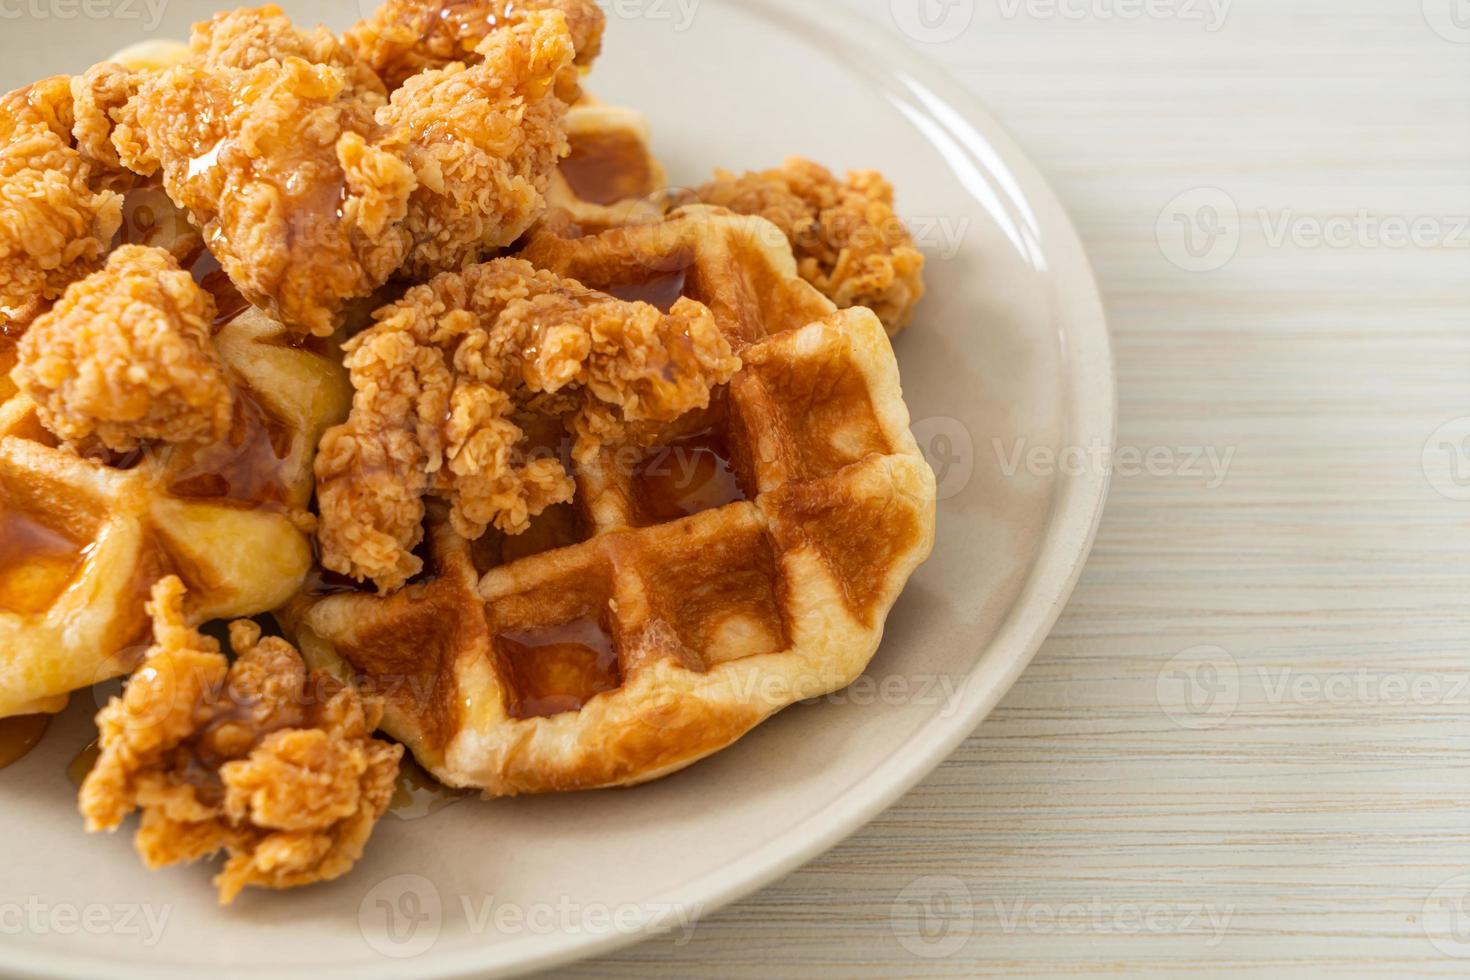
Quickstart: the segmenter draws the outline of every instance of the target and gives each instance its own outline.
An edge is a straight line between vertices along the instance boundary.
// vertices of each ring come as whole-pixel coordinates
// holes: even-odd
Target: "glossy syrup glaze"
[[[640,521],[645,524],[656,524],[679,519],[747,499],[732,467],[727,442],[718,430],[710,428],[673,440],[648,452],[635,470],[635,493]]]
[[[0,769],[6,768],[22,759],[38,744],[48,728],[52,716],[43,714],[18,716],[0,719]]]
[[[28,512],[8,508],[0,495],[0,609],[23,615],[44,613],[70,584],[85,563],[89,550],[86,544],[41,521]]]
[[[254,506],[289,506],[289,490],[285,477],[286,466],[292,455],[294,433],[288,425],[275,417],[250,394],[238,390],[235,418],[230,432],[223,440],[191,451],[184,463],[171,476],[167,491],[174,497],[223,501]]]
[[[630,133],[607,132],[590,134],[570,134],[570,153],[561,162],[561,172],[576,197],[583,202],[599,205],[607,205],[648,196],[656,190],[654,175],[641,139]]]
[[[314,563],[305,583],[304,590],[307,595],[317,599],[346,594],[372,594],[376,591],[370,584],[324,568],[318,563]]]
[[[581,709],[594,695],[619,688],[621,681],[618,660],[611,635],[597,618],[589,616],[551,627],[501,632],[496,638],[497,646],[510,666],[516,690],[509,712],[517,718],[546,717]]]
[[[94,739],[70,760],[67,767],[67,777],[73,785],[79,788],[93,769],[101,752],[99,740]]]
[[[188,267],[194,279],[214,300],[217,309],[213,324],[216,333],[248,309],[250,305],[211,252],[202,246],[190,260]]]
[[[573,504],[567,503],[553,506],[532,520],[529,528],[523,534],[504,536],[500,543],[500,564],[508,564],[538,554],[577,544],[588,538]]]
[[[688,268],[682,268],[670,272],[660,273],[642,281],[608,288],[606,292],[615,297],[630,302],[644,302],[652,305],[664,313],[669,313],[680,298],[685,295],[688,279]]]
[[[411,821],[425,818],[472,797],[472,792],[452,789],[438,782],[410,756],[406,755],[400,765],[394,793],[389,805],[388,815],[396,820]]]

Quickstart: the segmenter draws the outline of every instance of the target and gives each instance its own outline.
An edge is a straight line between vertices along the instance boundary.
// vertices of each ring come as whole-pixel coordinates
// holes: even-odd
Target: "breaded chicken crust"
[[[59,75],[0,97],[0,332],[18,333],[70,284],[99,268],[122,221],[123,196],[105,186],[107,174],[74,147],[72,133],[75,123],[71,78]]]
[[[422,538],[426,495],[447,499],[455,532],[473,541],[493,526],[509,534],[523,533],[534,515],[573,496],[574,486],[559,457],[529,453],[522,424],[528,416],[560,419],[575,437],[574,456],[590,460],[602,447],[653,438],[657,425],[709,404],[711,388],[728,381],[741,367],[706,306],[684,297],[666,315],[651,305],[619,300],[516,259],[502,259],[436,278],[375,315],[378,323],[347,344],[347,363],[356,392],[350,419],[324,437],[316,463],[321,524],[319,540],[323,566],[360,579],[372,579],[384,593],[397,589],[423,567],[412,551]]]
[[[123,692],[99,712],[100,756],[80,790],[79,805],[90,832],[113,830],[135,809],[143,812],[135,843],[144,864],[154,869],[227,851],[230,857],[215,880],[221,904],[230,904],[245,887],[291,888],[342,876],[359,860],[373,828],[391,801],[403,747],[372,738],[383,708],[323,673],[308,673],[297,651],[281,638],[264,638],[250,621],[232,623],[230,635],[237,656],[232,666],[215,642],[186,625],[183,582],[171,576],[156,584],[148,609],[154,624],[154,644]]]
[[[717,172],[716,179],[684,197],[773,221],[791,241],[801,275],[842,308],[867,307],[878,315],[891,337],[910,324],[915,307],[924,294],[924,257],[894,210],[894,188],[876,171],[852,171],[844,182],[816,163],[792,156],[778,169],[739,175],[725,171]]]
[[[457,268],[515,240],[544,210],[543,193],[567,144],[561,125],[567,106],[554,92],[554,80],[574,57],[564,18],[556,12],[529,15],[483,41],[483,60],[469,69],[457,64],[413,79],[384,104],[380,88],[361,80],[366,68],[326,39],[305,40],[272,8],[206,24],[195,36],[191,60],[147,79],[121,112],[113,139],[125,166],[146,177],[160,172],[170,198],[189,211],[215,257],[248,300],[302,333],[330,336],[349,302],[369,295],[399,271],[420,278]]]
[[[484,58],[479,49],[485,38],[539,10],[557,10],[564,15],[576,53],[575,64],[584,70],[590,67],[601,51],[606,16],[595,0],[398,0],[389,0],[345,35],[346,43],[381,76],[390,89],[397,89],[413,76],[427,70],[442,69],[455,62],[473,64]]]
[[[163,249],[128,245],[113,251],[103,269],[72,285],[53,308],[36,320],[20,342],[14,381],[35,403],[42,425],[79,450],[99,445],[118,453],[130,452],[149,439],[173,443],[211,442],[224,437],[232,422],[234,397],[227,370],[210,343],[216,304]]]

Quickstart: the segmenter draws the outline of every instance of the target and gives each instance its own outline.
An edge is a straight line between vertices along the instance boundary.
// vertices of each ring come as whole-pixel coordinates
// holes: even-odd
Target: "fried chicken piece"
[[[123,167],[112,141],[119,114],[135,95],[150,72],[129,69],[113,62],[103,62],[71,80],[74,118],[73,136],[77,150],[95,170],[102,185],[112,190],[126,191],[136,182],[135,176]]]
[[[484,62],[468,69],[458,65],[417,78],[386,103],[360,86],[352,69],[292,55],[243,67],[282,42],[277,36],[290,25],[264,7],[221,35],[226,19],[196,38],[191,61],[149,79],[125,108],[113,139],[123,163],[145,177],[160,171],[170,198],[189,210],[229,277],[247,298],[290,326],[320,336],[329,336],[349,301],[369,295],[399,269],[421,278],[462,266],[518,237],[545,208],[542,193],[567,145],[561,125],[566,109],[551,84],[573,55],[563,16],[555,12],[532,14],[483,42]],[[264,17],[271,26],[247,30]],[[312,49],[310,57],[338,57]]]
[[[230,904],[247,885],[284,889],[341,877],[360,857],[375,824],[389,806],[403,748],[372,738],[383,708],[323,673],[308,672],[296,650],[280,638],[263,638],[255,623],[238,620],[229,630],[237,657],[232,667],[215,642],[186,625],[183,609],[184,585],[173,576],[157,583],[148,609],[154,624],[154,644],[120,697],[113,698],[97,717],[101,755],[80,789],[79,806],[90,832],[115,830],[130,812],[143,810],[135,845],[146,866],[154,869],[227,851],[230,857],[215,880],[221,904]]]
[[[105,187],[97,167],[72,145],[72,130],[75,123],[71,79],[59,75],[0,97],[0,333],[18,333],[71,283],[98,269],[122,221],[122,195]]]
[[[380,129],[373,119],[373,102],[356,96],[344,69],[289,56],[284,62],[268,60],[247,69],[212,67],[195,59],[149,79],[126,108],[114,138],[124,164],[145,177],[160,171],[169,197],[190,212],[226,273],[246,297],[284,322],[320,337],[332,334],[335,315],[346,300],[371,293],[402,264],[412,241],[401,224],[416,180],[393,144],[379,145]]]
[[[877,171],[852,171],[843,184],[830,171],[812,162],[793,156],[780,169],[736,175],[725,171],[716,172],[716,180],[685,195],[680,204],[695,200],[771,220],[790,238],[802,276],[841,307],[865,306],[875,312],[893,337],[909,325],[915,306],[924,294],[923,271],[925,260],[893,209],[893,187]]]
[[[324,436],[316,463],[322,564],[335,571],[375,582],[383,593],[395,590],[422,568],[412,551],[422,538],[427,494],[449,500],[453,529],[468,540],[479,539],[491,525],[517,535],[546,507],[571,499],[575,488],[560,459],[529,455],[522,425],[528,416],[559,418],[576,436],[573,454],[585,462],[607,444],[651,440],[660,425],[709,404],[711,387],[728,382],[740,366],[706,306],[684,297],[665,315],[649,304],[621,301],[515,259],[501,259],[435,278],[376,314],[377,324],[345,345],[356,396],[350,419]]]
[[[139,63],[134,68],[104,61],[77,77],[56,76],[0,98],[0,331],[18,334],[73,282],[96,270],[112,245],[127,215],[122,195],[134,187],[138,179],[122,165],[111,139],[121,111],[152,71]]]
[[[567,105],[550,90],[554,79],[572,61],[572,44],[559,15],[545,14],[521,18],[510,29],[493,32],[478,49],[484,60],[470,69],[458,64],[415,76],[394,93],[388,107],[378,113],[378,122],[403,133],[408,142],[405,154],[419,185],[409,203],[405,226],[415,243],[403,272],[420,281],[440,272],[457,270],[495,249],[512,244],[545,210],[544,194],[560,158],[570,150],[563,128]]]
[[[606,17],[596,0],[387,0],[372,16],[359,23],[346,34],[346,43],[380,75],[391,91],[400,87],[412,76],[459,62],[472,65],[482,60],[481,43],[493,33],[539,10],[558,10],[564,15],[576,54],[575,64],[585,70],[591,66],[600,52]],[[577,73],[573,71],[559,81],[565,102],[575,102]]]
[[[127,205],[122,197],[137,185],[137,177],[122,166],[111,138],[119,114],[149,72],[105,61],[77,77],[54,77],[0,99],[0,330],[18,334],[73,282],[97,269],[127,219]]]
[[[309,33],[297,29],[278,5],[270,4],[257,8],[246,8],[217,14],[211,20],[194,26],[189,45],[192,60],[208,68],[248,70],[272,60],[283,62],[289,58],[299,58],[315,65],[339,68],[347,75],[349,89],[359,97],[379,105],[387,98],[383,83],[371,66],[328,29],[320,25]]]
[[[213,300],[163,249],[125,245],[112,252],[104,269],[72,285],[54,308],[36,320],[20,342],[14,381],[35,402],[43,426],[78,449],[97,443],[114,452],[131,452],[145,439],[176,443],[216,441],[228,433],[233,416],[234,398],[228,374],[210,342],[215,309]]]

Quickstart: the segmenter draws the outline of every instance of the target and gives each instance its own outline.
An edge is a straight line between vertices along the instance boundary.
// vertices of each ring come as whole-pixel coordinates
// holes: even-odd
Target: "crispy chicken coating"
[[[130,812],[143,810],[135,845],[146,866],[154,869],[227,851],[230,857],[215,880],[221,904],[230,904],[247,885],[284,889],[341,877],[360,857],[375,824],[390,804],[403,748],[372,738],[383,709],[324,673],[308,672],[296,650],[279,638],[263,638],[256,624],[238,620],[229,631],[237,657],[232,667],[215,642],[186,625],[183,608],[184,585],[172,576],[155,585],[149,611],[154,623],[154,644],[123,692],[98,713],[101,755],[80,789],[79,806],[90,832],[116,829]]]
[[[876,171],[851,171],[845,183],[817,164],[793,156],[780,169],[736,175],[725,171],[717,171],[716,180],[691,192],[686,198],[765,218],[777,225],[792,243],[802,276],[842,308],[861,306],[874,310],[892,337],[907,327],[924,292],[923,269],[926,261],[893,209],[893,187]]]
[[[563,128],[567,105],[549,91],[557,74],[572,62],[572,44],[559,16],[545,15],[518,20],[510,29],[492,33],[479,48],[484,60],[470,69],[458,64],[417,75],[394,93],[390,105],[378,114],[379,123],[402,132],[408,143],[405,155],[418,181],[404,224],[415,243],[404,270],[410,278],[421,280],[440,272],[457,270],[518,239],[544,211],[544,193],[560,158],[570,150]]]
[[[98,268],[122,222],[123,195],[104,187],[104,174],[73,145],[74,116],[71,79],[60,75],[0,97],[0,332],[18,333],[71,283]]]
[[[111,62],[102,62],[70,80],[75,120],[73,134],[77,150],[95,169],[104,185],[114,190],[125,191],[136,181],[134,175],[123,168],[112,138],[119,114],[136,93],[149,72],[132,70]]]
[[[35,402],[42,423],[56,435],[79,449],[97,443],[115,452],[130,452],[144,439],[171,442],[209,442],[225,437],[232,422],[234,398],[227,371],[210,342],[215,303],[164,249],[124,245],[112,253],[104,269],[72,285],[52,309],[38,318],[20,342],[14,381]]]
[[[410,78],[426,70],[442,69],[455,62],[473,64],[484,59],[480,47],[487,36],[539,10],[558,10],[564,15],[576,53],[576,65],[588,69],[600,52],[606,16],[595,0],[389,0],[346,34],[346,43],[381,76],[390,89],[397,89]],[[574,101],[575,92],[561,92],[568,102]],[[566,76],[575,90],[576,72]]]
[[[575,434],[574,456],[587,461],[605,445],[652,439],[658,426],[709,403],[711,387],[727,382],[741,366],[706,306],[684,297],[665,315],[651,305],[621,301],[515,259],[501,259],[438,277],[375,314],[377,324],[345,345],[356,396],[348,422],[326,433],[316,462],[322,563],[329,569],[375,582],[384,593],[396,589],[422,568],[412,549],[422,540],[426,494],[447,499],[455,532],[473,541],[492,525],[509,534],[521,533],[545,507],[571,499],[575,488],[560,459],[529,453],[522,424],[529,417],[557,417]]]
[[[341,69],[347,76],[348,86],[357,96],[379,105],[386,99],[386,90],[376,72],[331,31],[320,25],[308,32],[297,29],[278,5],[270,4],[257,8],[245,8],[217,14],[209,21],[195,25],[189,44],[191,60],[210,68],[248,70],[272,60],[283,62],[290,58],[298,58],[313,64]]]
[[[415,79],[384,105],[380,90],[362,81],[364,67],[324,35],[299,35],[274,7],[228,15],[200,28],[189,62],[147,79],[123,112],[113,137],[123,164],[146,177],[160,171],[169,196],[192,215],[226,272],[247,298],[297,330],[329,336],[349,301],[369,295],[400,269],[419,278],[460,267],[517,238],[544,209],[543,192],[566,143],[561,124],[567,107],[551,90],[555,77],[573,58],[564,18],[555,12],[527,16],[483,42],[484,61],[469,69],[457,64]]]
[[[123,167],[111,138],[121,112],[153,69],[138,60],[130,67],[104,61],[78,77],[57,76],[0,97],[0,332],[18,334],[73,282],[98,269],[127,215],[122,195],[136,185],[136,176]]]
[[[151,78],[127,107],[114,138],[123,163],[147,177],[161,170],[165,189],[176,203],[189,210],[222,267],[246,297],[283,321],[320,337],[332,333],[336,313],[346,299],[369,294],[402,263],[412,242],[401,224],[416,180],[394,150],[372,143],[380,137],[371,102],[355,97],[344,70],[289,56],[284,62],[269,60],[248,69],[212,68],[194,60]]]

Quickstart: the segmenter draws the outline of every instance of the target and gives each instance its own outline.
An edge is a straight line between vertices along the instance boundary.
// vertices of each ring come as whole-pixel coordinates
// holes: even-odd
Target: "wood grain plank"
[[[1444,41],[1410,0],[1235,0],[1217,32],[1179,21],[1004,16],[1013,4],[979,0],[972,26],[955,42],[927,47],[990,105],[1052,180],[1080,226],[1100,276],[1116,340],[1124,447],[1209,447],[1231,460],[1223,479],[1177,472],[1117,478],[1093,560],[1051,640],[993,717],[931,778],[860,834],[786,880],[703,922],[688,943],[662,938],[564,972],[585,977],[804,977],[1152,975],[1463,975],[1469,966],[1428,940],[1449,921],[1435,889],[1470,871],[1470,565],[1464,561],[1467,505],[1436,493],[1420,462],[1427,439],[1470,406],[1470,232],[1455,241],[1448,225],[1470,211],[1470,46]],[[1170,264],[1155,233],[1156,219],[1176,195],[1198,188],[1223,189],[1240,212],[1240,252],[1219,270],[1193,274]],[[1275,239],[1274,229],[1362,215],[1370,221],[1438,219],[1441,239],[1423,247],[1382,247],[1356,229],[1340,247]],[[1182,651],[1219,648],[1183,661],[1225,670],[1228,698],[1192,717],[1169,678]],[[888,0],[850,0],[853,15],[887,18]]]

